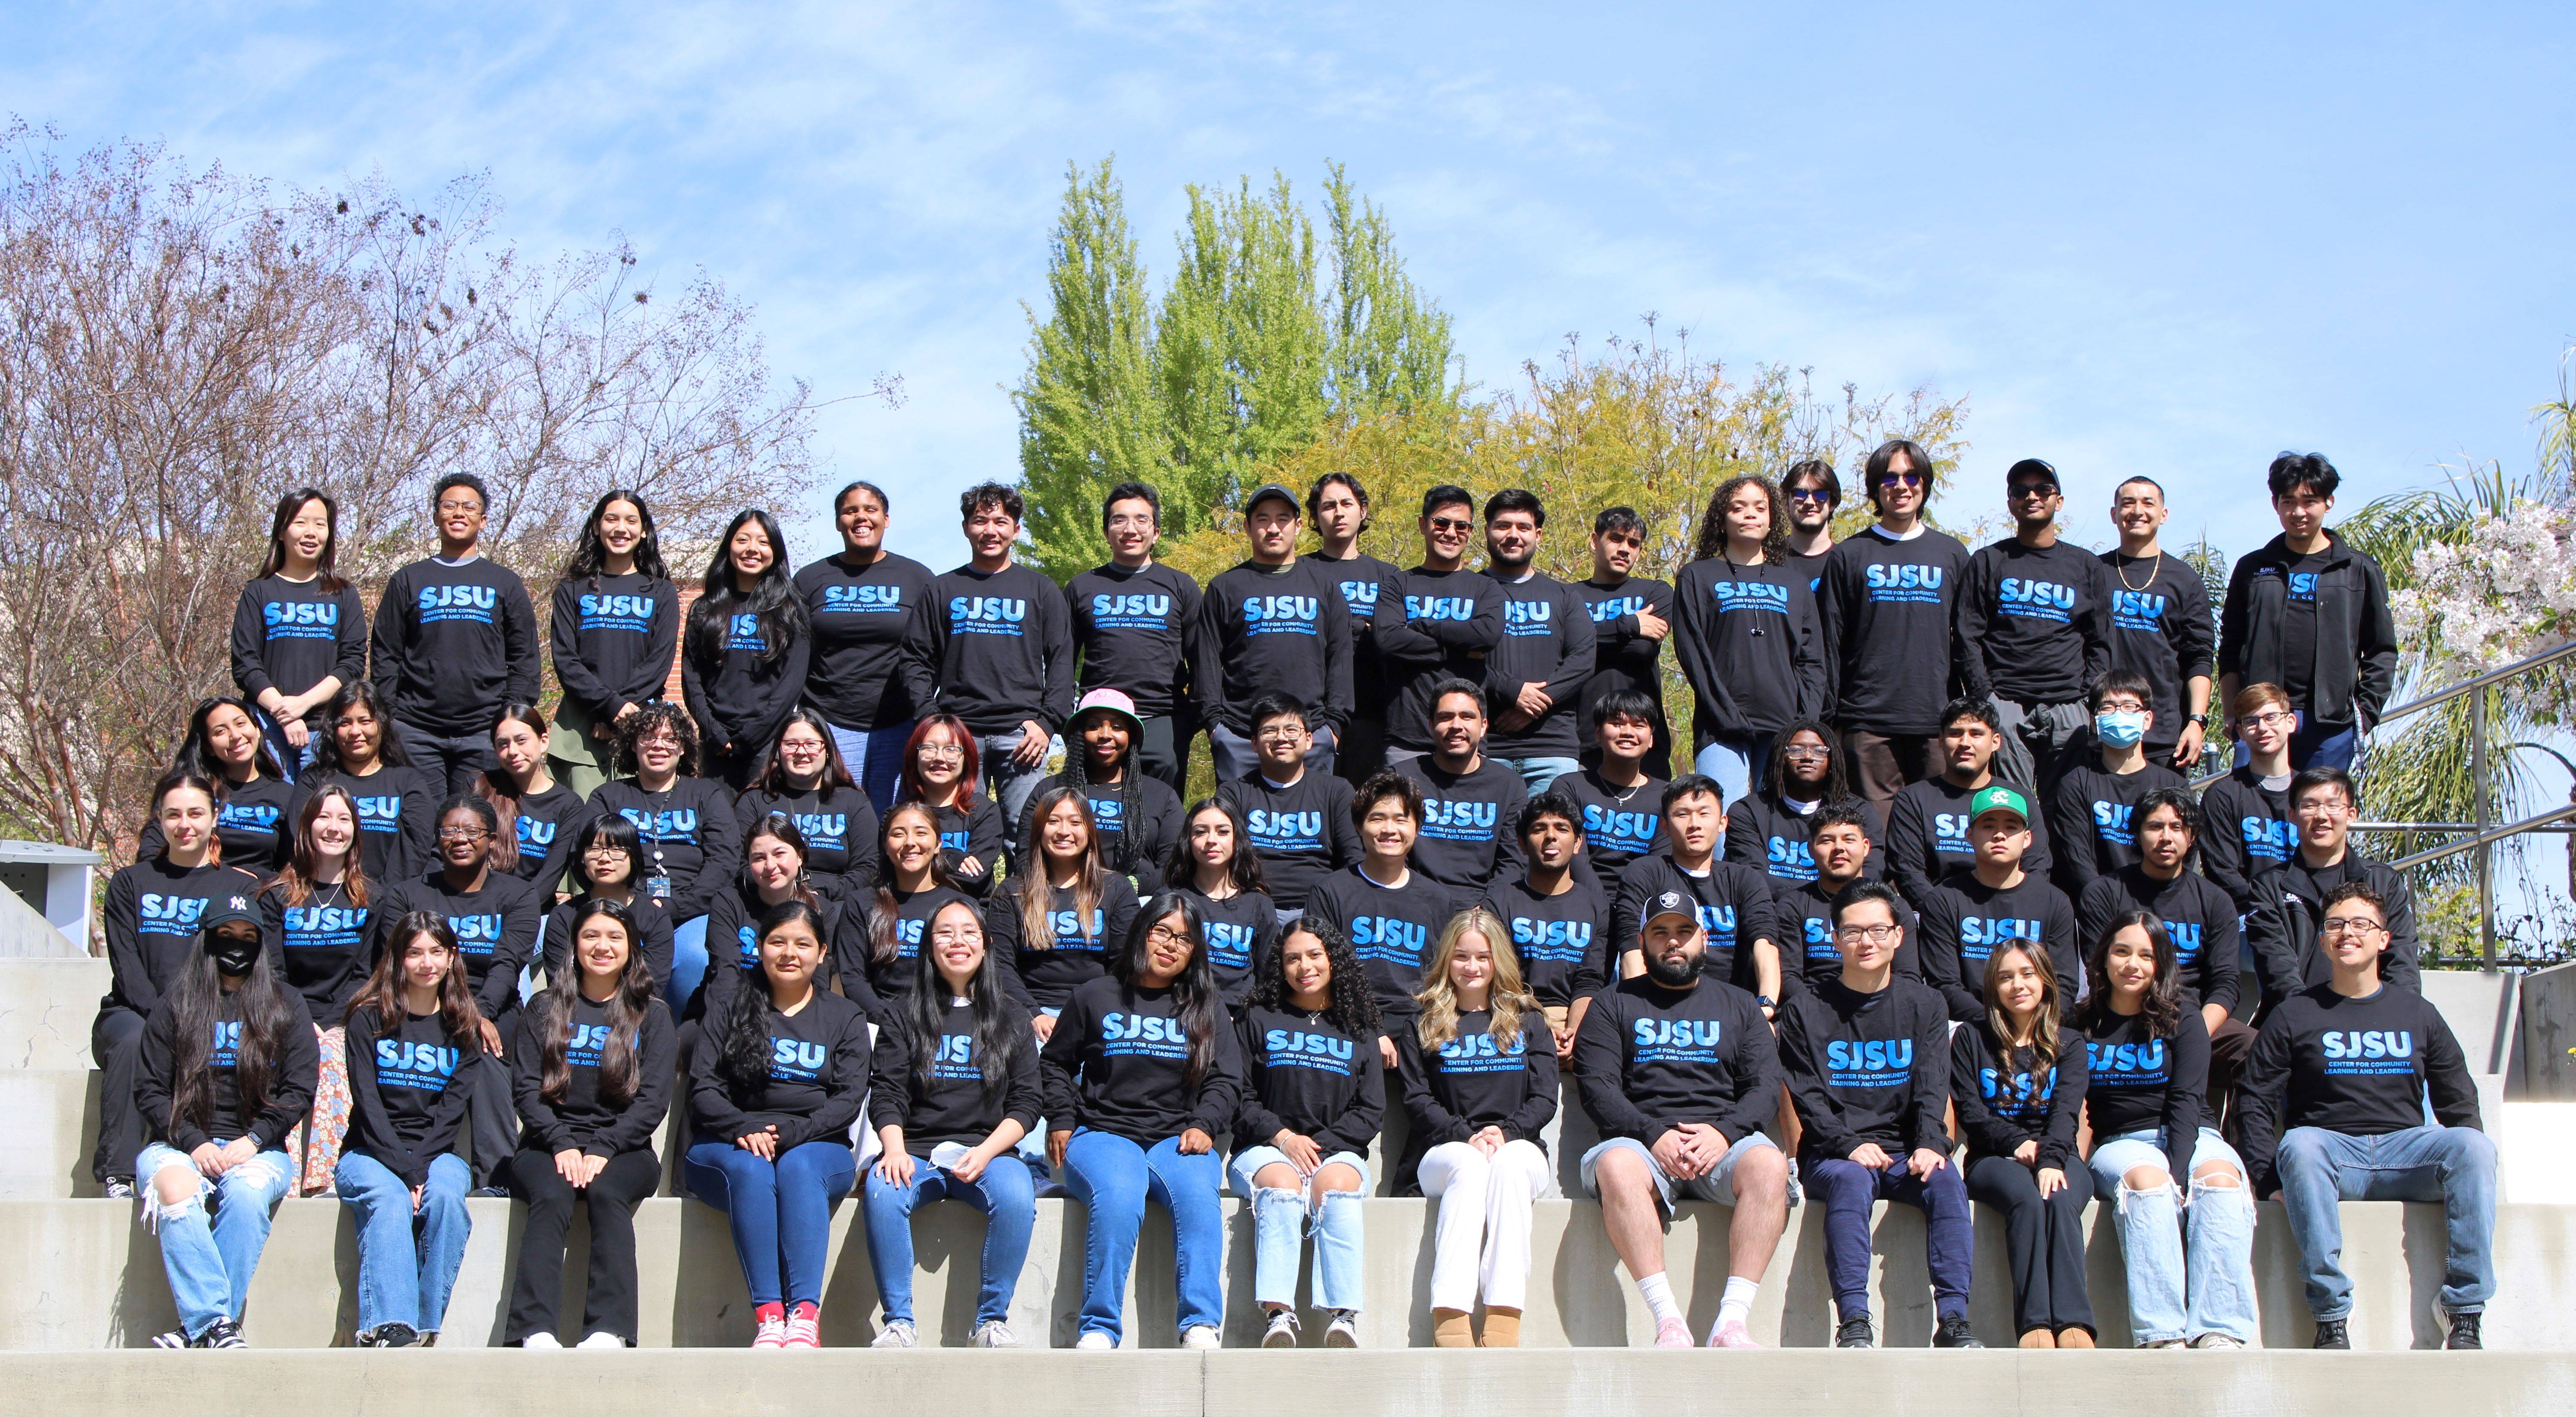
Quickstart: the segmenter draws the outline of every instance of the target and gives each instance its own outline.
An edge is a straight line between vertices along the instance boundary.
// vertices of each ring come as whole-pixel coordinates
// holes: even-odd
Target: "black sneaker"
[[[2351,1346],[2348,1334],[2348,1321],[2343,1318],[2317,1320],[2311,1348],[2319,1350],[2349,1350]]]
[[[398,1348],[414,1346],[419,1342],[419,1334],[411,1326],[397,1322],[388,1322],[357,1336],[357,1346],[376,1348]]]
[[[1867,1349],[1875,1347],[1875,1336],[1871,1318],[1865,1314],[1842,1319],[1837,1328],[1834,1347],[1850,1349]]]
[[[2481,1312],[2452,1313],[2448,1315],[2449,1326],[2444,1348],[2448,1350],[2482,1350]]]
[[[192,1346],[205,1349],[244,1349],[248,1346],[240,1331],[239,1325],[232,1319],[225,1317],[214,1320],[205,1331],[193,1341]]]
[[[473,1198],[509,1199],[513,1193],[504,1185],[493,1184],[474,1189],[468,1195]]]
[[[104,1183],[104,1197],[111,1200],[134,1200],[137,1195],[136,1185],[130,1180],[112,1179]]]
[[[1985,1346],[1974,1334],[1969,1320],[1963,1315],[1952,1315],[1939,1318],[1932,1340],[1932,1347],[1956,1349],[1981,1349]]]
[[[151,1342],[154,1347],[162,1349],[185,1349],[192,1346],[189,1337],[184,1329],[176,1329],[153,1336]]]

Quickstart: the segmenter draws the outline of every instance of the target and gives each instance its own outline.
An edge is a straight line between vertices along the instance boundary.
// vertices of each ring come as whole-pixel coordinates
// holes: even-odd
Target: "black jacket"
[[[2327,868],[2310,868],[2295,851],[2287,863],[2256,878],[2248,917],[2249,937],[2264,995],[2263,1018],[2287,998],[2329,981],[2332,966],[2315,941],[2326,892],[2347,880],[2364,880],[2385,902],[2389,937],[2381,965],[2382,978],[2391,985],[2420,995],[2419,943],[2410,891],[2403,875],[2388,865],[2347,850],[2343,860]]]
[[[2297,706],[2320,725],[2367,727],[2377,719],[2392,688],[2400,649],[2384,572],[2375,560],[2331,532],[2327,561],[2315,587],[2316,656],[2310,702]],[[2236,674],[2242,683],[2287,683],[2288,568],[2300,558],[2286,547],[2286,537],[2277,537],[2235,564],[2222,613],[2218,665],[2221,674]]]

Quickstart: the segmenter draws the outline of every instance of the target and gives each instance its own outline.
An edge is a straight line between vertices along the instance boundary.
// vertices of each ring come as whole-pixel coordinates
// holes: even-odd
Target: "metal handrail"
[[[2576,655],[2576,639],[2565,644],[2491,671],[2487,671],[2459,684],[2416,698],[2396,708],[2384,711],[2375,721],[2374,727],[2450,701],[2554,661]]]
[[[2536,830],[2548,830],[2550,824],[2576,817],[2576,804],[2571,804],[2524,820],[2483,831],[2466,840],[2449,843],[2387,864],[2397,869],[2406,869],[2471,850],[2483,850],[2512,836]],[[2558,828],[2562,832],[2576,829]]]

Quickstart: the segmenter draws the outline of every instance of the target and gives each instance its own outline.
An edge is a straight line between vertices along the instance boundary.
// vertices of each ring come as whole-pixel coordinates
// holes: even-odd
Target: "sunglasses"
[[[1460,532],[1472,529],[1474,522],[1470,519],[1435,517],[1428,518],[1428,525],[1432,530],[1440,532]]]
[[[1792,501],[1801,501],[1828,502],[1832,500],[1831,495],[1825,488],[1795,488],[1788,490],[1787,495]],[[1907,478],[1912,481],[1912,474],[1898,474]]]
[[[1924,483],[1923,475],[1914,471],[1888,472],[1879,478],[1878,485],[1882,487],[1890,485],[1902,485],[1910,487],[1921,487]]]

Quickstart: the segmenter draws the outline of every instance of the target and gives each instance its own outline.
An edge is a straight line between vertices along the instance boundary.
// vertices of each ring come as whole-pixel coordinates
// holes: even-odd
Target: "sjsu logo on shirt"
[[[1490,835],[1498,823],[1499,803],[1490,802],[1425,799],[1423,831],[1474,832]]]
[[[1048,913],[1049,928],[1058,946],[1063,947],[1077,944],[1097,949],[1103,928],[1103,911],[1096,907],[1089,914],[1088,929],[1084,927],[1079,912],[1072,910],[1056,910]]]
[[[1386,916],[1362,916],[1350,921],[1350,936],[1352,944],[1362,957],[1410,963],[1417,961],[1428,940],[1428,932],[1425,926]]]
[[[394,832],[399,831],[402,799],[399,794],[382,796],[352,796],[357,809],[358,825],[363,830],[378,832]]]
[[[2240,834],[2250,854],[2269,860],[2286,860],[2298,843],[2298,831],[2293,822],[2262,817],[2247,816],[2240,819]]]
[[[634,621],[649,622],[655,614],[657,602],[650,596],[593,593],[579,596],[578,605],[584,628],[598,628],[607,623]]]
[[[695,842],[698,830],[698,815],[694,809],[676,809],[654,812],[633,808],[623,808],[620,813],[637,827],[651,841],[669,840]]]
[[[1758,610],[1786,614],[1789,608],[1788,587],[1759,582],[1721,580],[1711,582],[1711,589],[1722,613]]]
[[[1019,624],[1026,619],[1028,603],[1025,599],[981,596],[957,596],[949,601],[949,614],[952,624]]]
[[[1283,632],[1313,633],[1320,613],[1320,601],[1317,597],[1293,595],[1245,596],[1240,607],[1247,634]]]
[[[1529,635],[1546,633],[1551,626],[1553,603],[1542,600],[1507,600],[1504,604],[1505,632],[1514,635]]]
[[[2122,628],[2151,630],[2159,627],[2167,607],[2168,598],[2160,594],[2142,591],[2116,590],[2111,593],[2111,611],[2115,624]]]
[[[1803,940],[1806,958],[1812,963],[1838,962],[1840,956],[1834,940],[1831,922],[1825,918],[1810,916],[1804,920]]]
[[[2014,941],[2041,942],[2042,922],[2025,918],[1971,917],[1961,919],[1959,926],[1959,940],[1963,957],[1981,960],[1986,958],[1998,947]]]
[[[1903,1038],[1892,1040],[1840,1040],[1829,1042],[1827,1048],[1827,1063],[1830,1070],[1890,1071],[1909,1069],[1913,1061],[1913,1039]]]
[[[745,970],[756,970],[759,966],[758,937],[753,925],[745,924],[737,929],[738,962]]]
[[[264,603],[262,609],[264,626],[271,632],[290,627],[335,628],[338,623],[338,604],[334,601],[308,602],[271,602]]]
[[[2167,933],[2179,959],[2185,961],[2195,958],[2202,948],[2204,927],[2201,923],[2167,920],[2165,924]]]
[[[497,913],[467,915],[448,915],[447,920],[451,931],[456,937],[459,949],[462,953],[487,955],[493,952],[501,938],[503,929],[503,917]]]
[[[422,611],[449,610],[479,610],[489,612],[497,606],[497,591],[495,587],[480,585],[422,586],[417,597],[417,608]]]
[[[399,1079],[380,1077],[380,1081],[394,1081],[397,1085],[418,1087],[428,1082],[437,1091],[437,1085],[453,1075],[460,1061],[459,1049],[427,1043],[382,1037],[375,1043],[375,1061],[380,1074],[403,1074]]]
[[[970,1034],[945,1034],[941,1037],[934,1059],[934,1064],[967,1064],[973,1061],[973,1040]]]
[[[1635,1047],[1714,1049],[1719,1045],[1722,1035],[1722,1022],[1714,1020],[1661,1020],[1640,1018],[1631,1027]]]
[[[2287,578],[2288,598],[2295,600],[2315,600],[2318,578],[2315,573],[2298,572],[2289,574]]]
[[[606,1024],[581,1024],[572,1029],[567,1046],[574,1051],[588,1051],[604,1049],[609,1039],[610,1029]]]
[[[802,1081],[819,1080],[830,1051],[826,1044],[773,1035],[770,1073],[773,1080]]]
[[[1470,621],[1475,615],[1475,600],[1465,597],[1438,597],[1407,595],[1404,600],[1407,620],[1458,621]]]
[[[2010,613],[2018,607],[2070,611],[2075,607],[2077,597],[2074,588],[2057,583],[2006,576],[1999,584],[1997,596],[1999,607]]]
[[[2096,800],[2091,805],[2098,833],[2104,841],[2127,846],[2135,841],[2132,826],[2134,807],[2125,804]]]
[[[730,617],[728,650],[757,653],[766,652],[767,642],[761,631],[760,617],[753,613],[739,613]]]
[[[1648,601],[1643,596],[1623,596],[1590,602],[1587,608],[1591,619],[1597,624],[1606,624],[1627,616],[1635,615],[1648,607]]]
[[[1171,597],[1163,594],[1116,594],[1102,593],[1091,596],[1091,612],[1096,619],[1130,619],[1141,618],[1162,619],[1170,615]]]
[[[281,817],[280,809],[274,805],[226,802],[218,811],[218,826],[257,832],[269,832],[275,829]]]
[[[548,847],[555,840],[559,824],[523,814],[516,818],[516,839],[522,847]]]
[[[1281,811],[1269,809],[1256,809],[1246,814],[1247,832],[1260,847],[1284,851],[1320,851],[1323,844],[1324,814],[1319,811]]]
[[[898,585],[842,585],[826,587],[815,613],[822,614],[867,613],[885,613],[901,610],[902,588]]]
[[[1767,849],[1768,874],[1798,880],[1812,880],[1816,878],[1816,869],[1809,843],[1775,835],[1768,838]]]
[[[2055,1079],[2054,1069],[2042,1073],[2018,1072],[2006,1075],[1994,1066],[1980,1068],[1981,1092],[1991,1108],[2000,1114],[2019,1117],[2041,1110],[2053,1095]]]
[[[2414,1056],[2415,1044],[2410,1030],[2329,1031],[2321,1033],[2320,1042],[2324,1057],[2330,1060],[2353,1059],[2409,1059]]]
[[[1701,928],[1711,937],[1711,943],[1723,948],[1732,944],[1735,937],[1738,917],[1736,907],[1729,905],[1713,905],[1704,902],[1697,904],[1696,915]]]
[[[286,908],[283,914],[284,945],[293,946],[313,946],[353,942],[355,935],[365,927],[369,914],[366,907],[330,906],[297,906]]]
[[[847,813],[795,813],[790,816],[807,840],[809,847],[842,847],[846,845],[847,829]]]
[[[1515,948],[1526,958],[1560,962],[1577,962],[1588,954],[1594,934],[1594,924],[1584,921],[1543,920],[1517,917],[1510,922]]]
[[[1113,1011],[1103,1016],[1101,1026],[1103,1041],[1122,1041],[1165,1042],[1184,1045],[1189,1041],[1183,1025],[1179,1019],[1167,1016],[1130,1014],[1122,1011]]]
[[[1210,918],[1202,921],[1202,938],[1212,963],[1223,967],[1244,968],[1250,966],[1255,930],[1251,925],[1231,923]]]
[[[147,927],[154,928],[156,933],[187,932],[194,930],[208,903],[204,898],[160,895],[156,893],[145,893],[138,898],[138,914]]]
[[[1351,1039],[1299,1030],[1272,1028],[1264,1032],[1264,1050],[1271,1063],[1302,1056],[1330,1059],[1347,1063],[1355,1057],[1355,1048]]]
[[[212,1025],[210,1065],[222,1067],[236,1067],[243,1026],[240,1021],[218,1021]]]
[[[1438,1052],[1445,1065],[1475,1060],[1526,1056],[1527,1035],[1524,1031],[1507,1042],[1488,1033],[1454,1038],[1440,1046]]]
[[[1616,810],[1595,805],[1586,805],[1583,810],[1583,826],[1587,845],[1595,849],[1622,850],[1641,854],[1651,842],[1660,826],[1660,815],[1656,812]]]
[[[1935,846],[1936,854],[1949,855],[1971,854],[1973,849],[1968,841],[1969,816],[1964,813],[1935,813],[1932,818],[1936,835]]]
[[[2165,1081],[2169,1053],[2165,1040],[2158,1039],[2143,1043],[2105,1044],[2087,1043],[2088,1070],[2094,1083],[2118,1086]]]
[[[1942,586],[1946,572],[1941,566],[1908,564],[1872,564],[1865,569],[1864,583],[1872,589],[1916,589],[1937,590]]]
[[[1378,582],[1367,580],[1345,580],[1338,583],[1339,592],[1343,597],[1347,609],[1356,614],[1374,611],[1381,587]]]

